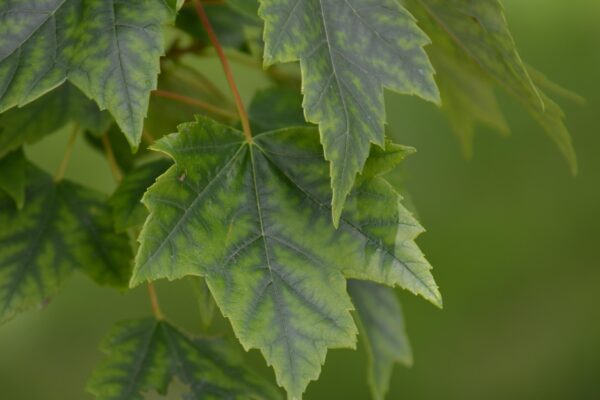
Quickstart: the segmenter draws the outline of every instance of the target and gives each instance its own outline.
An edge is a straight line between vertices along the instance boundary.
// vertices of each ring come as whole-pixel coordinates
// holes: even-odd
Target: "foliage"
[[[384,399],[395,363],[411,366],[412,354],[394,287],[404,288],[440,307],[443,301],[428,263],[415,241],[423,229],[404,205],[398,191],[383,177],[415,150],[391,142],[385,135],[384,88],[439,104],[470,155],[475,126],[481,122],[505,134],[509,129],[495,96],[495,84],[514,96],[543,127],[576,172],[576,157],[561,109],[544,91],[574,97],[522,61],[498,0],[228,0],[224,2],[159,0],[94,1],[90,0],[9,0],[0,4],[0,323],[33,306],[46,303],[73,270],[81,270],[99,284],[126,290],[147,283],[155,317],[118,324],[102,345],[107,356],[89,380],[88,391],[100,399],[141,399],[149,390],[164,394],[175,378],[188,388],[184,399],[240,398],[275,399],[282,394],[266,380],[249,371],[232,342],[188,335],[163,318],[152,281],[193,277],[205,329],[210,329],[214,306],[229,320],[234,334],[245,350],[259,349],[289,399],[300,399],[310,381],[317,379],[329,348],[354,348],[359,334],[368,357],[368,380],[374,400]],[[119,184],[110,197],[62,178],[77,133],[105,156]],[[67,127],[74,131],[57,174],[53,177],[26,159],[28,145]],[[263,67],[273,87],[258,92],[245,112],[227,60]],[[233,94],[233,102],[189,60],[196,57],[219,57]]]

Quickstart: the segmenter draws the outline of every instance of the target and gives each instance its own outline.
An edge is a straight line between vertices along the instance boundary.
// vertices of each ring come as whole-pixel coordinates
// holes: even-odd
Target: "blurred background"
[[[579,159],[580,174],[572,178],[564,160],[539,126],[511,98],[500,98],[513,134],[506,139],[486,129],[477,130],[473,159],[465,160],[443,114],[421,100],[387,93],[388,123],[395,141],[418,148],[395,181],[405,186],[427,232],[418,241],[435,268],[435,276],[444,296],[445,310],[439,311],[421,299],[400,292],[415,356],[414,368],[396,367],[388,399],[600,399],[600,22],[600,2],[589,0],[503,0],[509,23],[523,58],[558,83],[586,97],[585,107],[563,102]],[[149,315],[150,309],[144,288],[125,294],[95,286],[83,276],[75,276],[43,312],[31,311],[0,327],[0,386],[5,400],[69,400],[92,399],[84,391],[86,379],[101,355],[96,346],[115,321]],[[320,380],[310,385],[305,399],[368,399],[365,355],[360,351],[330,351]],[[115,187],[104,160],[79,139],[67,177],[109,192]],[[186,282],[157,285],[165,310],[179,324],[194,332],[200,325],[192,292]],[[54,172],[62,154],[69,132],[59,133],[28,149],[29,156],[40,165]],[[254,72],[238,67],[237,72],[246,100],[265,82]],[[262,373],[272,374],[255,350],[247,357]],[[227,324],[219,320],[216,331],[227,331]],[[206,64],[207,70],[218,68],[212,60]],[[211,74],[223,85],[220,73]]]

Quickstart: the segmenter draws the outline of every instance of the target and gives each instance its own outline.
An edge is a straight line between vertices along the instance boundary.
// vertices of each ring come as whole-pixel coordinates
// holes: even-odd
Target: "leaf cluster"
[[[384,175],[398,167],[414,149],[394,143],[386,136],[385,90],[414,95],[440,106],[459,136],[466,154],[470,154],[476,125],[485,124],[505,134],[510,129],[495,96],[498,87],[518,100],[556,143],[575,173],[576,157],[562,111],[549,93],[579,99],[523,62],[512,37],[499,0],[235,0],[218,1],[134,0],[6,0],[0,4],[0,323],[35,305],[45,305],[75,269],[99,284],[125,290],[161,279],[195,279],[204,328],[209,330],[214,309],[228,319],[234,334],[245,350],[258,349],[291,399],[300,399],[310,381],[317,379],[329,348],[355,348],[358,335],[368,356],[368,380],[374,400],[385,398],[395,363],[412,365],[412,353],[394,288],[403,288],[441,307],[442,299],[429,264],[414,240],[424,231]],[[280,391],[248,369],[233,343],[185,333],[163,317],[152,288],[153,318],[119,323],[101,345],[107,356],[89,380],[88,391],[100,399],[141,399],[150,390],[164,394],[174,379],[188,387],[184,399],[280,399]],[[105,157],[119,185],[110,196],[63,178],[72,144],[80,136]],[[27,159],[27,146],[66,128],[73,132],[64,159],[54,177]],[[257,92],[246,112],[239,99],[227,60],[262,70],[271,87]],[[234,94],[232,100],[203,70],[204,61],[219,57]]]

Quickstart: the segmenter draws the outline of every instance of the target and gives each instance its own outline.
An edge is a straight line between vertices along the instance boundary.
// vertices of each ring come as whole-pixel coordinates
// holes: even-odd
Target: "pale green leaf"
[[[452,121],[456,128],[461,130],[468,144],[472,133],[473,120],[479,120],[504,132],[506,127],[486,79],[492,79],[523,104],[557,145],[567,160],[574,174],[577,169],[577,162],[570,135],[564,124],[564,116],[562,110],[543,93],[533,82],[517,51],[515,43],[509,30],[501,4],[498,0],[408,0],[409,9],[419,18],[420,25],[434,41],[430,51],[441,78],[447,80],[439,85],[447,92],[444,100],[450,101],[449,111],[454,112],[458,110],[461,116],[454,117]],[[448,54],[453,52],[457,53],[451,59],[447,57],[438,65],[435,54]],[[467,59],[476,64],[484,74],[476,73],[473,66],[469,66]],[[465,115],[475,113],[470,118]]]
[[[416,5],[420,5],[433,23],[443,30],[484,70],[515,94],[543,109],[543,102],[526,69],[516,49],[515,43],[509,30],[501,4],[498,0],[409,0]],[[421,18],[421,11],[414,11]]]
[[[116,0],[99,1],[93,0],[34,0],[26,2],[19,0],[5,0],[0,5],[0,113],[14,106],[25,105],[58,86],[68,78],[89,97],[95,100],[101,109],[108,109],[124,132],[133,147],[137,147],[142,133],[143,120],[147,110],[150,91],[156,87],[156,77],[159,71],[159,58],[163,53],[163,25],[174,20],[176,0],[130,0],[125,2]]]
[[[371,146],[370,154],[360,178],[362,180],[384,175],[392,170],[404,160],[407,156],[416,152],[415,148],[396,144],[387,139],[383,148],[376,146]]]
[[[241,361],[232,350],[230,345],[222,340],[210,339],[195,339],[180,331],[169,323],[148,318],[118,323],[102,342],[102,350],[108,355],[95,370],[87,385],[87,390],[99,400],[143,400],[145,393],[154,390],[162,394],[166,393],[169,383],[176,377],[189,388],[190,392],[183,397],[187,399],[203,399],[210,400],[233,399],[261,399],[268,400],[281,398],[276,389],[240,365]]]
[[[26,203],[22,210],[17,210],[9,197],[0,194],[0,321],[5,321],[18,312],[37,304],[41,304],[54,294],[72,270],[79,269],[101,284],[124,287],[130,275],[132,255],[127,236],[114,234],[110,210],[103,195],[67,181],[54,182],[52,178],[29,163],[27,173]]]
[[[432,46],[429,52],[432,62],[438,73],[436,77],[442,98],[442,109],[446,114],[454,131],[460,139],[463,153],[467,158],[471,158],[472,154],[473,138],[476,126],[481,124],[491,128],[503,135],[507,135],[509,131],[508,124],[497,102],[492,80],[484,73],[478,65],[469,59],[455,52],[453,48],[445,49],[438,46]]]
[[[546,75],[529,65],[528,64],[527,69],[535,85],[546,92],[561,98],[563,98],[572,102],[579,105],[586,105],[586,99],[582,96],[550,80]]]
[[[202,118],[198,122],[180,125],[180,133],[162,138],[154,147],[173,158],[176,162],[148,191],[143,200],[151,212],[140,237],[140,246],[131,285],[161,278],[176,279],[188,275],[204,276],[219,308],[230,321],[244,348],[259,348],[270,365],[274,367],[278,383],[286,388],[291,398],[299,398],[309,381],[317,378],[328,348],[354,347],[356,329],[349,312],[352,306],[346,291],[346,277],[371,280],[408,289],[441,306],[441,299],[427,263],[413,240],[423,230],[400,204],[400,198],[382,178],[367,179],[351,194],[338,230],[331,223],[331,198],[327,163],[323,158],[316,128],[285,129],[256,135],[253,144],[246,143],[241,132]]]
[[[334,224],[338,223],[346,197],[351,190],[357,173],[361,172],[368,155],[371,142],[383,146],[385,113],[383,87],[404,93],[417,95],[438,103],[439,94],[433,78],[433,69],[422,47],[430,42],[406,9],[395,0],[261,0],[259,14],[265,21],[264,37],[265,41],[264,64],[300,60],[302,70],[305,114],[308,121],[319,124],[326,159],[331,162],[332,208]]]
[[[411,347],[405,330],[403,314],[393,289],[372,282],[350,280],[348,284],[348,289],[356,309],[356,316],[358,320],[359,331],[368,356],[368,380],[374,400],[383,400],[389,388],[394,364],[399,363],[410,367],[413,361]]]
[[[13,199],[18,209],[23,207],[25,200],[25,194],[26,176],[25,178],[26,163],[22,148],[11,153],[0,159],[0,191],[3,191]]]
[[[127,231],[127,229],[141,226],[144,222],[148,214],[146,209],[141,202],[143,196],[147,189],[153,184],[157,177],[164,173],[171,164],[168,160],[157,160],[137,167],[123,177],[123,179],[108,202],[112,206],[115,229],[119,232]]]
[[[33,143],[57,131],[70,123],[77,124],[81,129],[99,134],[103,133],[108,129],[112,119],[107,112],[101,112],[96,104],[84,96],[81,91],[68,82],[46,95],[22,107],[11,109],[0,115],[0,156],[27,143]]]

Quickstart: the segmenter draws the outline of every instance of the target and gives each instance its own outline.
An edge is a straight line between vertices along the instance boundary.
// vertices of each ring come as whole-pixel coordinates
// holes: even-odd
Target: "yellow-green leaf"
[[[277,130],[256,135],[252,144],[246,143],[241,132],[206,119],[200,119],[196,122],[180,125],[180,133],[165,137],[155,144],[155,148],[173,158],[176,162],[148,191],[143,200],[151,212],[141,234],[132,285],[161,278],[175,279],[195,274],[205,278],[219,308],[230,321],[239,340],[246,349],[258,348],[275,371],[278,383],[286,388],[291,398],[300,398],[308,382],[317,378],[328,348],[354,347],[356,330],[349,311],[353,307],[346,291],[346,277],[371,280],[392,286],[399,285],[441,306],[441,298],[430,272],[430,267],[413,240],[423,230],[401,204],[399,195],[381,178],[365,179],[350,196],[338,230],[331,223],[331,196],[327,163],[323,158],[317,130],[309,127]]]
[[[413,360],[411,347],[406,333],[403,314],[393,289],[371,282],[351,280],[348,284],[348,289],[356,309],[356,314],[361,339],[366,349],[368,360],[368,380],[374,400],[383,400],[388,390],[394,365],[398,363],[408,366],[412,365]]]

